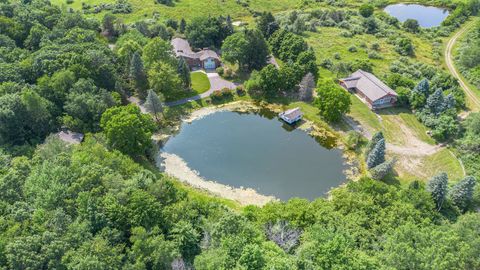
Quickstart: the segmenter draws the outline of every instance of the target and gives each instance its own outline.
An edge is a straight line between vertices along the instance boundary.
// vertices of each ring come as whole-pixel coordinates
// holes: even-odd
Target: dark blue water
[[[175,154],[185,160],[190,168],[196,170],[203,178],[236,187],[250,187],[262,194],[271,195],[284,200],[294,197],[300,197],[311,199],[323,196],[333,187],[337,187],[347,180],[343,172],[346,167],[340,150],[324,148],[313,138],[301,130],[287,130],[282,122],[276,118],[270,119],[254,114],[241,114],[233,112],[218,112],[195,121],[183,124],[179,133],[168,140],[161,151]]]
[[[425,28],[429,28],[434,27],[442,25],[441,24],[449,14],[448,10],[441,8],[426,6],[415,4],[393,4],[395,5],[390,5],[385,8],[385,11],[392,16],[397,18],[399,21],[403,22],[409,19],[414,19],[418,21],[420,26]]]

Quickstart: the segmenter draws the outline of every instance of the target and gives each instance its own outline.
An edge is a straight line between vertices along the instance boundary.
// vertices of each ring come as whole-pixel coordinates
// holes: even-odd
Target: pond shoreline
[[[164,173],[176,178],[185,184],[206,191],[210,194],[235,201],[243,205],[253,205],[262,206],[270,202],[280,200],[272,196],[261,194],[252,188],[234,187],[201,177],[197,171],[191,169],[185,161],[180,157],[174,154],[163,152],[159,151],[157,157],[156,164],[159,169],[164,169]],[[248,113],[258,113],[266,109],[276,114],[282,110],[281,106],[270,104],[265,105],[261,104],[259,105],[252,102],[238,101],[216,106],[205,107],[194,111],[180,121],[173,130],[171,134],[163,136],[158,141],[160,145],[166,144],[169,138],[179,132],[182,123],[189,123],[207,116],[211,114],[223,111],[228,111]],[[355,178],[358,174],[358,170],[355,157],[351,153],[347,153],[344,149],[343,145],[337,143],[335,148],[342,150],[342,156],[349,168],[343,172],[347,182]],[[311,136],[314,137],[321,133],[315,123],[305,119],[297,128],[302,130]]]

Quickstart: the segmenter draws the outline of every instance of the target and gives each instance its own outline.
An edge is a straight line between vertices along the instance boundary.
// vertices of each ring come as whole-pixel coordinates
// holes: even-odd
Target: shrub
[[[372,51],[368,52],[368,58],[373,59],[382,59],[384,58],[380,55],[382,54],[380,54],[375,51]]]
[[[331,69],[333,66],[333,61],[331,59],[327,58],[325,60],[324,58],[320,64],[320,66],[326,69]]]
[[[372,5],[368,4],[363,4],[365,5],[360,6],[359,11],[360,15],[366,18],[372,16],[374,12],[374,7]]]
[[[246,93],[244,86],[240,85],[236,87],[236,92],[238,96],[244,96]]]
[[[339,60],[341,59],[341,57],[340,53],[336,52],[334,55],[334,59]]]
[[[216,72],[221,76],[225,75],[224,74],[224,68],[222,67],[218,67],[217,69],[216,67]]]
[[[395,163],[396,162],[395,159],[391,159],[393,160],[387,161],[375,167],[370,170],[371,176],[373,179],[377,180],[381,180],[387,176],[392,170]]]
[[[358,51],[356,46],[352,45],[348,48],[348,51],[354,53],[352,52],[357,52]]]

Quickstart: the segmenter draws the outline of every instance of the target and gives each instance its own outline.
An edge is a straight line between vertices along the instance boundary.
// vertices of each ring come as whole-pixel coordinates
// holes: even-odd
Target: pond
[[[446,18],[449,14],[449,11],[446,9],[436,7],[419,5],[417,4],[394,4],[386,7],[385,10],[388,14],[396,18],[400,21],[403,22],[409,19],[414,19],[418,21],[420,26],[425,28],[429,28],[439,26]]]
[[[203,178],[237,188],[251,188],[260,194],[271,195],[283,201],[293,197],[312,199],[323,196],[333,187],[337,187],[347,180],[343,170],[347,169],[341,150],[335,148],[329,149],[320,145],[316,140],[302,130],[294,129],[282,122],[276,117],[246,113],[240,113],[229,111],[219,111],[188,123],[183,123],[179,133],[171,137],[162,148],[161,152],[177,155],[187,164],[189,168],[195,171]]]

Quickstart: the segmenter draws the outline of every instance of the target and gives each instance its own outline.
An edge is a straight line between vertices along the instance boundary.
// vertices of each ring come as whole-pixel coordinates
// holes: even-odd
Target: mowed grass
[[[191,75],[192,89],[198,94],[204,93],[210,89],[210,82],[206,74],[202,72],[192,72]]]
[[[421,123],[417,119],[413,113],[406,109],[402,108],[391,108],[380,110],[376,113],[370,110],[367,105],[362,102],[356,96],[351,95],[352,104],[349,116],[361,124],[363,128],[372,134],[379,131],[383,132],[385,137],[388,142],[401,145],[411,138],[408,137],[412,135],[424,142],[434,146],[435,142],[427,133],[428,129]]]
[[[209,90],[210,88],[210,83],[206,74],[202,72],[192,72],[191,75],[192,85],[192,89],[188,91],[181,91],[181,90],[171,93],[167,93],[165,94],[165,98],[167,102],[174,101],[195,96],[205,92]]]
[[[185,0],[175,1],[174,6],[168,6],[159,4],[154,0],[129,0],[133,7],[133,12],[130,14],[117,14],[117,16],[123,18],[125,22],[133,22],[147,18],[152,18],[154,13],[160,14],[160,18],[164,20],[168,18],[177,19],[185,18],[186,20],[190,20],[196,17],[203,16],[217,16],[221,15],[225,16],[229,15],[235,18],[250,17],[251,15],[247,8],[238,3],[237,0]],[[254,1],[249,1],[251,8],[256,11],[266,11],[277,12],[292,9],[299,8],[303,0],[256,0]],[[113,3],[117,0],[76,0],[71,4],[67,4],[66,0],[51,0],[52,3],[60,6],[69,7],[79,10],[82,8],[82,2],[93,6],[102,3]],[[95,17],[102,18],[105,12],[91,15]]]
[[[408,159],[408,157],[404,157],[393,155],[395,157],[399,160],[407,158],[406,162],[410,162],[412,164],[412,168],[405,168],[397,166],[394,168],[399,175],[400,176],[395,178],[402,184],[407,184],[415,180],[426,181],[432,177],[440,173],[445,172],[448,176],[451,184],[457,182],[465,177],[462,165],[458,159],[454,156],[450,150],[445,148],[432,155],[421,158],[416,158]]]

